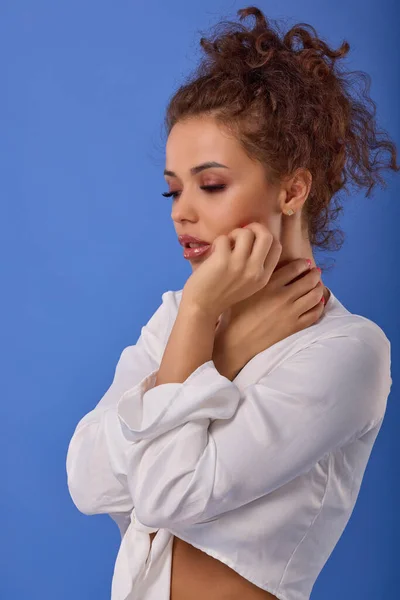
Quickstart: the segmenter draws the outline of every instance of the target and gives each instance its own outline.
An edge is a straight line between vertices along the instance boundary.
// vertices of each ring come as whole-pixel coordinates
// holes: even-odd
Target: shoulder
[[[374,321],[364,316],[349,311],[345,305],[340,301],[336,295],[332,294],[332,298],[326,313],[315,326],[310,328],[310,337],[309,341],[312,342],[312,336],[315,339],[321,338],[342,337],[344,338],[349,337],[356,339],[365,344],[371,349],[376,349],[381,352],[390,353],[391,346],[390,341],[382,328]]]
[[[314,364],[324,380],[321,384],[323,390],[327,397],[331,393],[334,398],[341,396],[357,411],[361,411],[368,420],[367,426],[382,419],[385,413],[392,383],[391,372],[391,344],[384,332],[377,324],[366,318],[356,315],[352,315],[353,319],[327,332],[316,341],[314,351],[310,350],[310,357],[314,356]]]
[[[319,339],[325,339],[342,337],[345,346],[347,337],[347,345],[352,340],[358,340],[360,348],[363,345],[365,354],[373,355],[376,354],[383,355],[390,359],[391,347],[391,342],[381,327],[373,321],[360,315],[349,313],[350,314],[326,322],[325,327],[320,329]]]

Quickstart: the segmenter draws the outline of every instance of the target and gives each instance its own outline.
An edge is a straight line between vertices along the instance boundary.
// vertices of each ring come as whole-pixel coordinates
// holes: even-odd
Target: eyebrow
[[[201,164],[190,169],[190,174],[194,175],[206,169],[212,168],[214,167],[225,168],[229,168],[227,166],[214,161],[210,161]],[[167,175],[173,177],[177,177],[176,173],[172,171],[165,169],[164,172],[164,176]]]

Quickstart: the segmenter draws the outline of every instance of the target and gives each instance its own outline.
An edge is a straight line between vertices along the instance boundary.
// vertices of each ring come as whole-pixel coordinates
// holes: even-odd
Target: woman
[[[194,271],[182,290],[164,292],[161,304],[144,327],[136,344],[123,349],[112,384],[95,408],[79,421],[68,448],[67,465],[69,491],[77,507],[85,514],[108,513],[119,525],[122,538],[112,581],[112,599],[172,600],[308,599],[317,577],[339,539],[352,513],[372,447],[383,420],[390,388],[390,342],[380,327],[369,319],[351,313],[323,283],[313,256],[313,248],[333,248],[334,237],[329,225],[342,208],[331,203],[349,179],[371,191],[384,168],[398,171],[395,145],[387,138],[378,139],[371,109],[351,97],[346,77],[335,65],[350,49],[346,42],[336,51],[320,40],[312,26],[295,26],[282,37],[267,21],[261,10],[252,7],[238,11],[241,18],[254,14],[256,21],[253,30],[234,23],[225,24],[213,39],[200,41],[207,55],[196,73],[171,99],[167,112],[166,176],[175,230]],[[372,150],[387,151],[389,159],[377,161]],[[201,245],[191,249],[186,247],[190,241]]]

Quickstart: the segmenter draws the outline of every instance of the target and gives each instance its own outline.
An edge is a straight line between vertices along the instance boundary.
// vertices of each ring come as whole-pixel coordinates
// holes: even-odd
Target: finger
[[[323,297],[323,293],[324,289],[319,280],[317,282],[303,294],[296,299],[294,303],[296,310],[297,314],[300,316],[306,313],[316,307],[320,308],[317,304],[325,305],[321,301]],[[314,275],[314,280],[315,282],[315,277],[314,273],[309,273]],[[293,285],[297,285],[300,281],[295,284]],[[308,280],[312,279],[310,276]],[[298,286],[299,288],[302,286]]]
[[[264,252],[261,256],[261,261],[263,255],[264,257],[263,268],[268,281],[269,281],[276,267],[280,257],[282,253],[282,246],[276,238],[272,237],[272,241],[267,250],[266,257]]]
[[[282,246],[279,240],[273,236],[270,230],[264,224],[257,222],[252,222],[244,227],[253,230],[256,236],[250,258],[248,263],[254,272],[261,271],[266,283],[269,283],[274,272],[282,252]]]
[[[228,235],[233,245],[232,253],[232,257],[237,264],[241,264],[243,267],[249,258],[252,251],[253,245],[256,235],[252,230],[244,228],[238,228],[231,231]]]
[[[284,288],[290,302],[294,303],[306,297],[308,293],[318,287],[323,287],[319,285],[321,282],[321,275],[317,268],[314,268],[310,271],[305,273],[304,276],[291,283]],[[310,307],[305,299],[304,304],[304,310],[297,310],[299,315]],[[298,307],[302,308],[303,304],[298,305]],[[319,297],[317,301],[321,298]]]
[[[304,312],[298,317],[298,321],[301,328],[309,326],[317,322],[318,320],[323,314],[325,310],[325,305],[320,299],[316,304]],[[322,285],[317,287],[321,287],[322,292]],[[312,304],[314,301],[312,299]]]
[[[308,271],[309,273],[310,269],[309,264],[305,258],[300,258],[289,262],[288,264],[281,266],[277,269],[276,269],[271,277],[271,281],[279,287],[283,287],[292,283],[298,278],[303,278]]]
[[[211,254],[215,254],[223,260],[228,261],[231,254],[231,250],[230,243],[228,236],[224,235],[220,235],[215,238],[212,244]]]
[[[253,250],[248,261],[249,268],[254,272],[261,272],[263,280],[265,278],[265,283],[269,282],[278,262],[282,252],[282,246],[279,241],[270,234],[261,233],[261,234],[257,236],[253,246]]]
[[[251,228],[255,235],[255,239],[253,245],[251,254],[249,258],[249,266],[260,269],[264,269],[266,268],[272,272],[275,267],[282,248],[278,240],[275,239],[269,229],[258,223],[253,223],[245,228],[247,229]],[[271,270],[270,267],[271,257],[269,256],[272,246],[274,246],[273,253],[276,260]],[[278,254],[278,249],[280,250]]]
[[[279,240],[273,236],[270,230],[263,224],[255,221],[243,227],[254,231],[255,238],[250,256],[247,263],[250,269],[255,273],[260,272],[265,280],[265,283],[269,282],[273,274],[282,252],[282,246]]]

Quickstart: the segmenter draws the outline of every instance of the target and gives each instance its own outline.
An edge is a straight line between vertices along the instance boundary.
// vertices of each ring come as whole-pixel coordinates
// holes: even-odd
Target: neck
[[[230,307],[229,311],[225,311],[223,318],[226,324],[236,318],[242,311],[246,311],[253,306],[255,306],[261,299],[264,293],[264,287],[261,290]],[[296,256],[291,256],[287,253],[282,252],[280,259],[277,264],[274,272],[278,270],[298,258],[308,258],[312,261],[311,268],[315,268],[316,264],[313,257],[310,246],[307,250],[306,247],[302,252]],[[323,295],[325,299],[326,303],[330,296],[330,291],[325,287],[321,279],[323,287]]]

